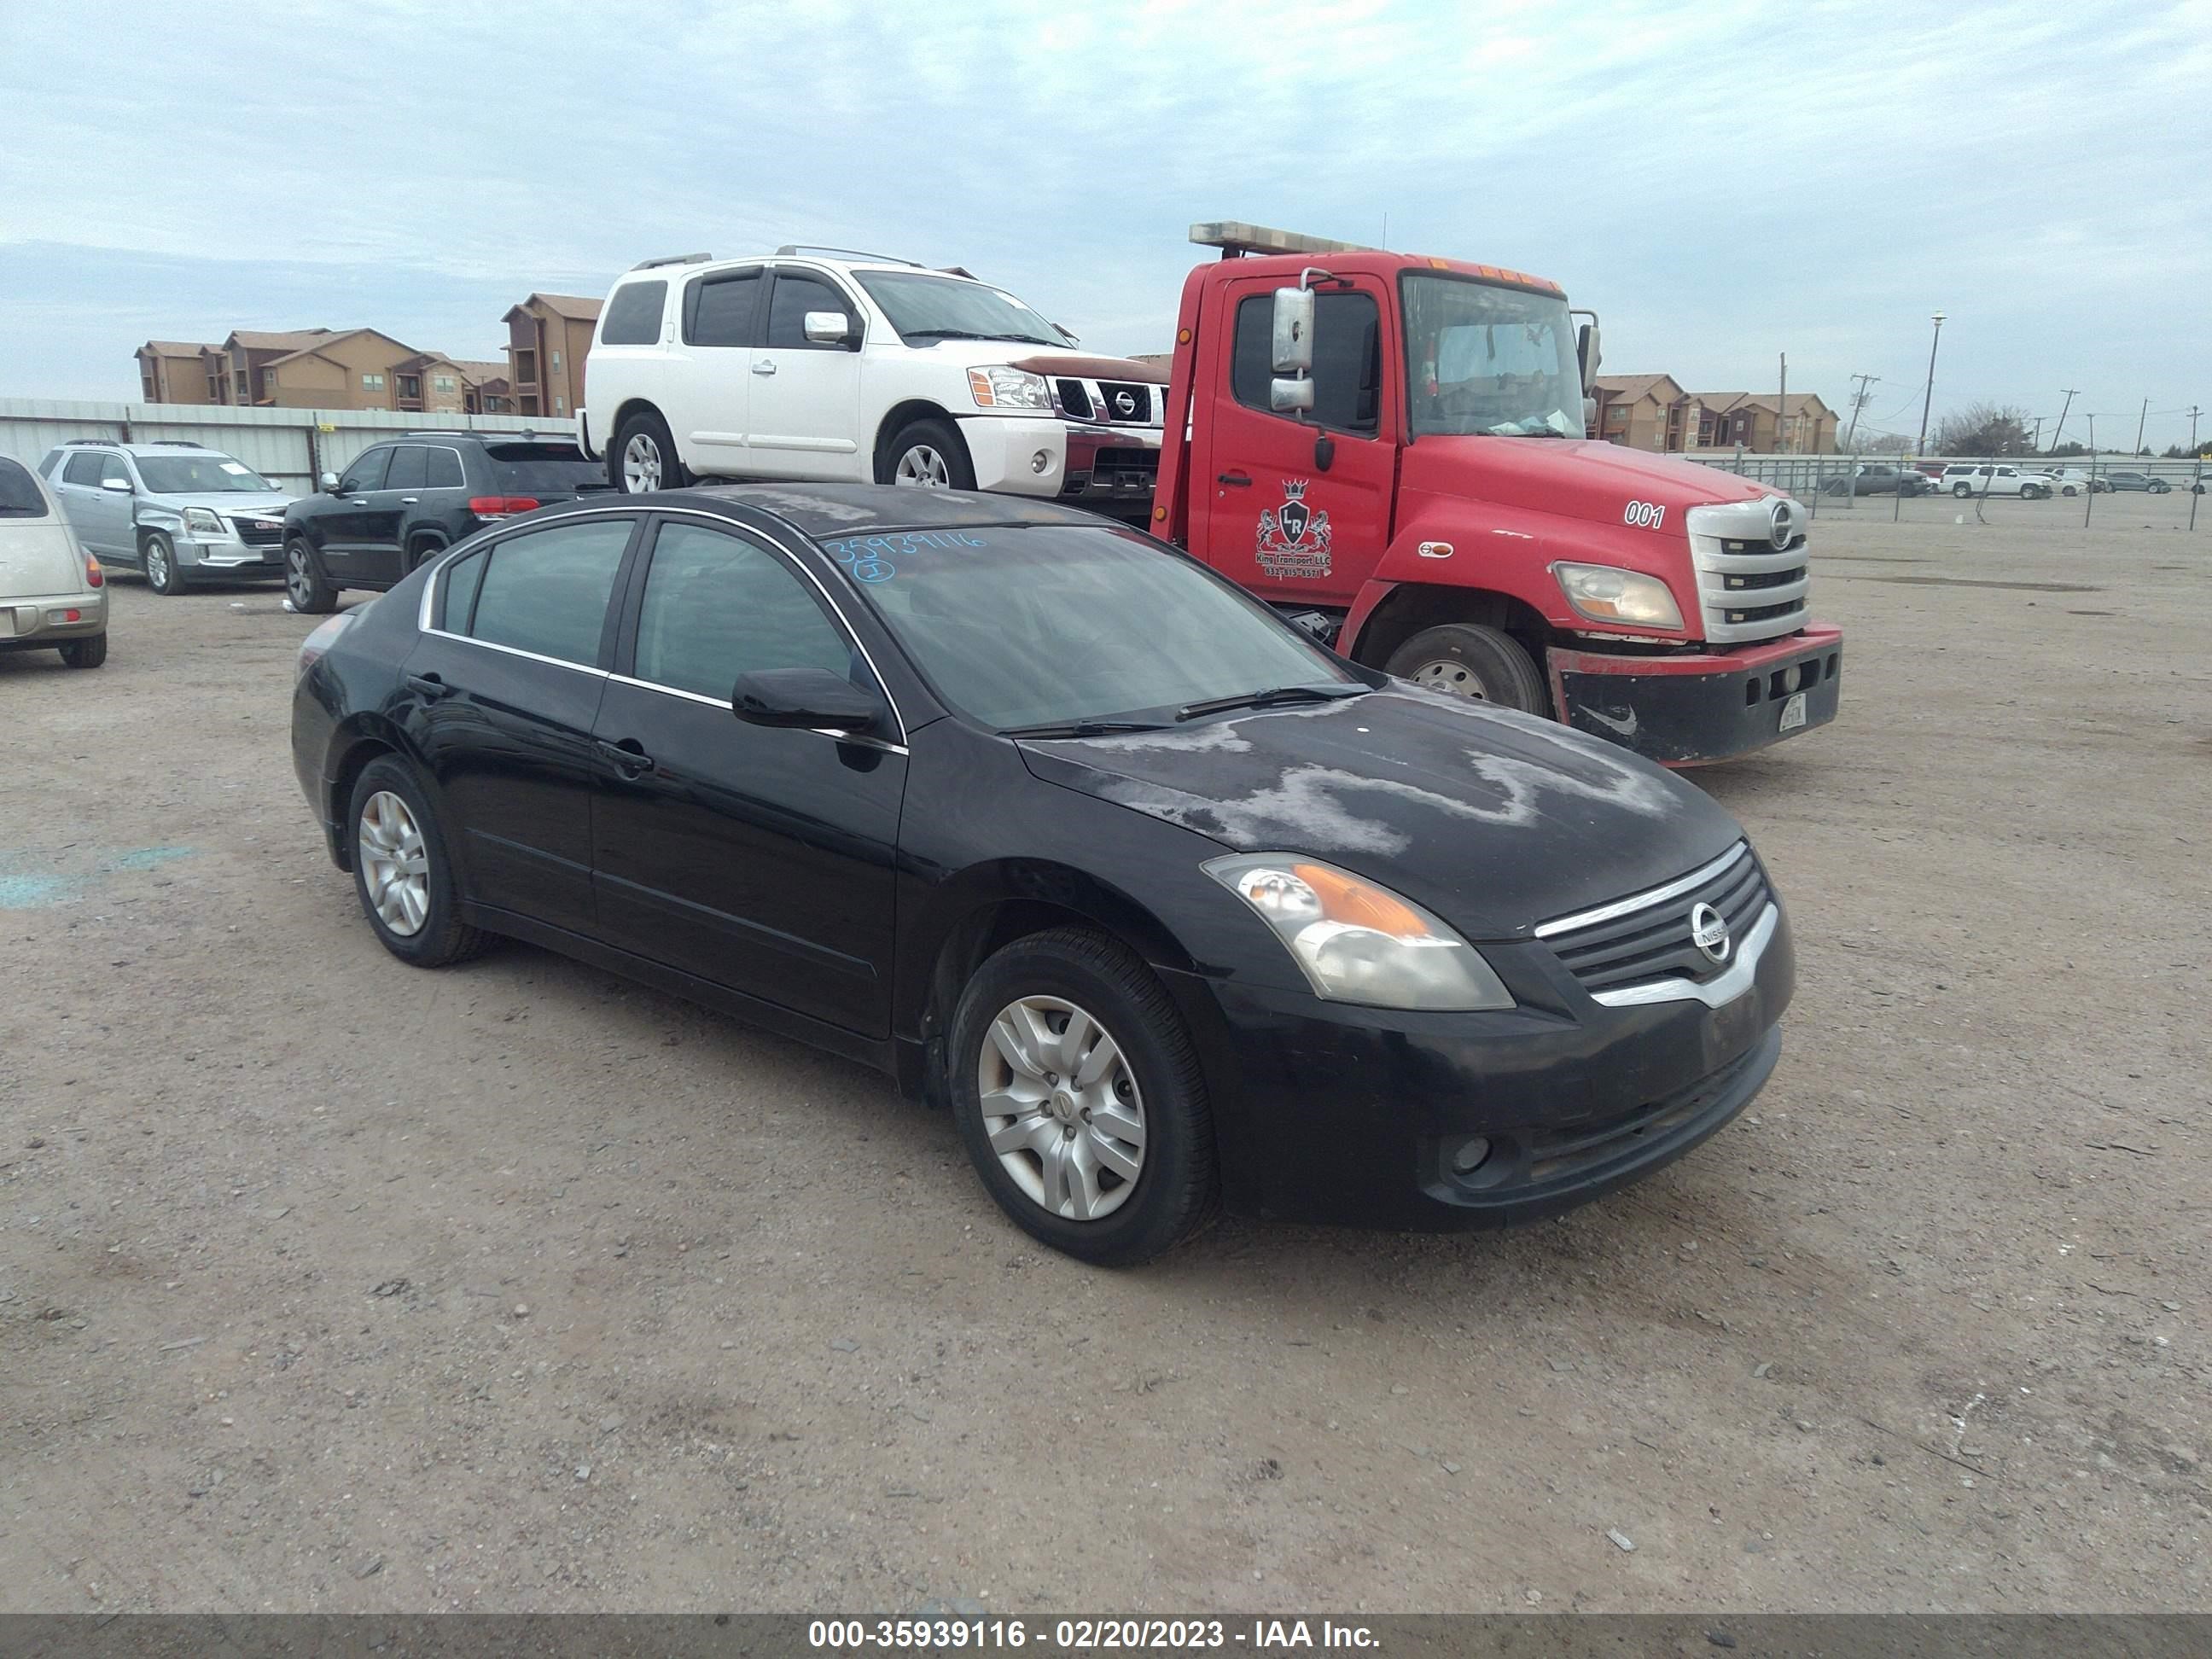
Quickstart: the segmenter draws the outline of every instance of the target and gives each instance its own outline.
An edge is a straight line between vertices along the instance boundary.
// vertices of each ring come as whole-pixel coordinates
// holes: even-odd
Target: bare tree
[[[1953,456],[1996,456],[2027,454],[2033,452],[2028,432],[2030,418],[2018,408],[1977,403],[1947,415],[1938,427],[1936,443],[1937,453]]]

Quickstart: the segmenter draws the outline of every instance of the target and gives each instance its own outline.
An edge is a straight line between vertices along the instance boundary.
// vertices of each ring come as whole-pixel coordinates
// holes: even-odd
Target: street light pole
[[[1932,400],[1932,386],[1937,348],[1940,344],[1940,331],[1946,315],[1940,311],[1933,314],[1934,330],[1925,392],[1923,398],[1923,410],[1918,441],[1916,445],[1916,455],[1924,454],[1926,432]]]

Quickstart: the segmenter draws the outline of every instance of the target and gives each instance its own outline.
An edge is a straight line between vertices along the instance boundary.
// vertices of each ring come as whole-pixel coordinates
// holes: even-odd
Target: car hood
[[[1537,922],[1668,881],[1723,852],[1743,834],[1730,815],[1698,789],[1636,755],[1544,720],[1398,684],[1354,699],[1202,720],[1162,732],[1022,742],[1024,759],[1038,777],[1202,834],[1236,851],[1305,853],[1371,878],[1434,911],[1474,938],[1522,936]]]
[[[246,514],[282,518],[283,508],[295,497],[287,493],[207,492],[187,494],[165,494],[150,498],[155,504],[179,508],[191,507],[209,508],[225,514]]]

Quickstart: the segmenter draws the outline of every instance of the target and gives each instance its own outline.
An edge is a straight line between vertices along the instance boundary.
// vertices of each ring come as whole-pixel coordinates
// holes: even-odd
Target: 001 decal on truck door
[[[1629,526],[1657,529],[1662,526],[1666,511],[1665,506],[1638,501],[1632,501],[1626,503],[1624,513],[1624,522]]]

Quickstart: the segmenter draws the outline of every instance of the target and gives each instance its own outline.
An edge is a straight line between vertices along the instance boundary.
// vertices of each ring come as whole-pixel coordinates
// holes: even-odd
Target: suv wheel
[[[177,562],[173,543],[165,533],[155,532],[148,534],[142,544],[140,552],[142,568],[150,587],[155,592],[165,596],[175,596],[185,592],[185,580]]]
[[[608,454],[610,483],[615,489],[629,495],[684,487],[687,480],[665,422],[657,415],[648,410],[635,413],[623,421]]]
[[[303,614],[327,614],[335,609],[338,590],[327,580],[312,549],[304,541],[296,538],[285,545],[285,579],[287,596],[295,611]]]
[[[975,487],[975,471],[963,440],[949,421],[927,417],[907,424],[879,454],[877,467],[877,483],[908,487],[973,490]]]

